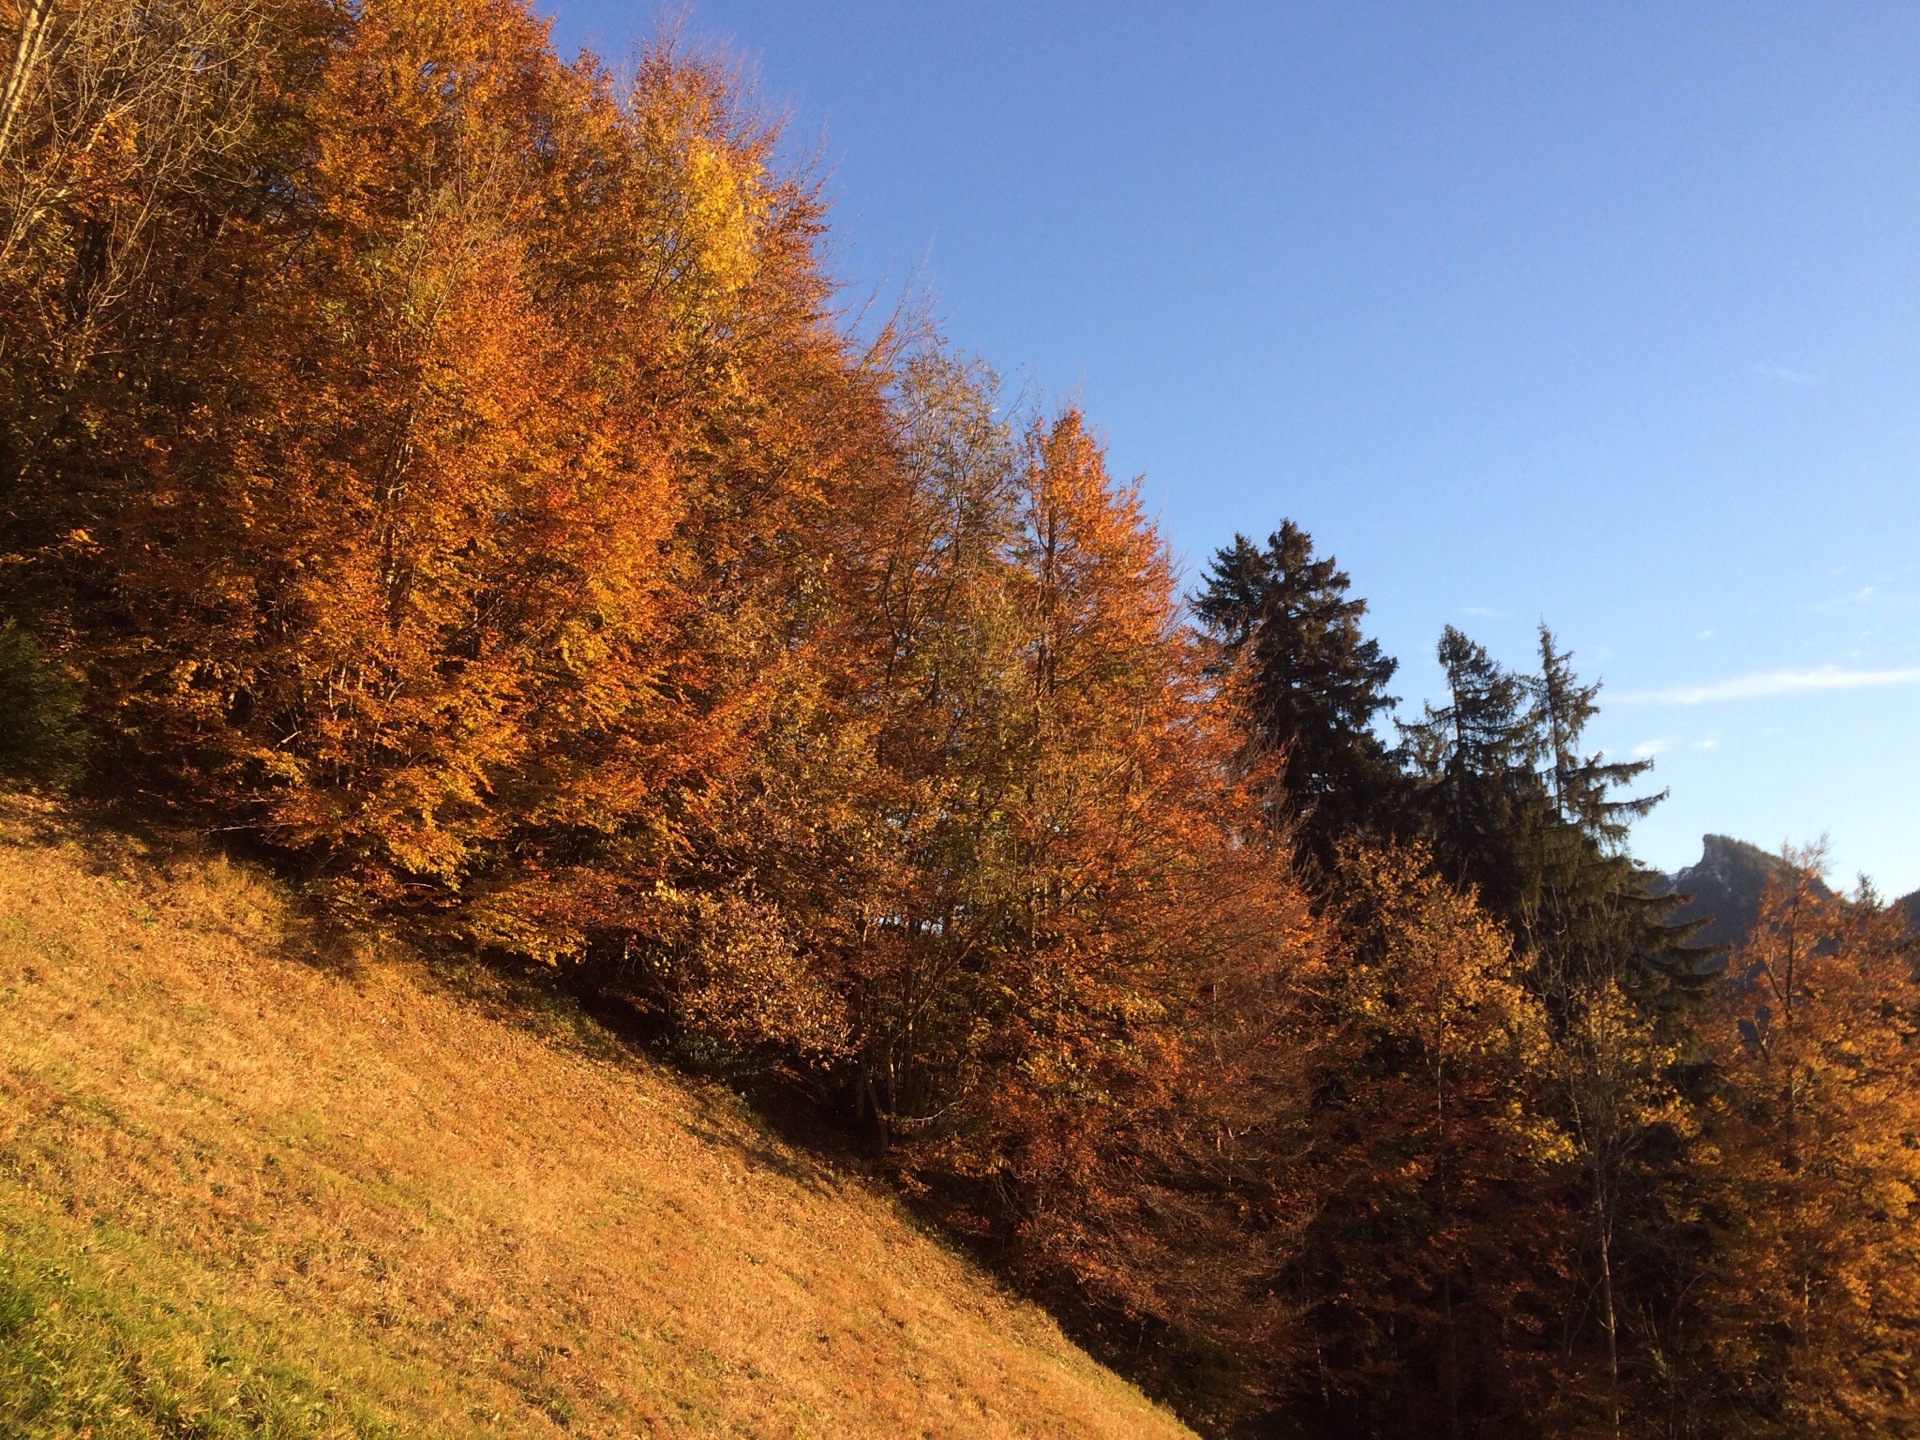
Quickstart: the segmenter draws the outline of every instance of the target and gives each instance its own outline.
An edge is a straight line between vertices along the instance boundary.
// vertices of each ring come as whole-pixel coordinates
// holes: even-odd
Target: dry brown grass
[[[389,951],[329,966],[275,884],[221,859],[109,858],[30,802],[0,800],[0,1255],[19,1274],[54,1275],[119,1349],[91,1433],[160,1433],[135,1422],[157,1375],[250,1373],[252,1380],[184,1389],[206,1434],[280,1383],[312,1400],[302,1419],[239,1428],[301,1433],[860,1437],[1175,1436],[1189,1433],[1067,1342],[1044,1315],[1005,1296],[863,1181],[776,1141],[739,1104],[625,1056],[575,1017],[536,1017]],[[44,1433],[79,1433],[85,1410],[40,1410]],[[61,1313],[43,1294],[41,1326]]]

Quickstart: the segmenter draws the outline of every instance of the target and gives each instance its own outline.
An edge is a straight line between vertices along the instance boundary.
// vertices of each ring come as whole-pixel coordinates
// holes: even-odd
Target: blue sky
[[[1771,845],[1828,835],[1840,879],[1864,870],[1895,894],[1920,886],[1920,6],[1904,3],[1178,4],[704,0],[689,15],[693,38],[727,43],[751,63],[801,151],[818,146],[836,202],[836,265],[856,295],[928,289],[950,337],[1042,394],[1080,397],[1108,439],[1115,469],[1142,475],[1170,540],[1194,572],[1237,529],[1260,535],[1290,515],[1348,568],[1384,646],[1401,659],[1404,710],[1438,691],[1433,642],[1453,622],[1517,665],[1543,616],[1606,689],[1594,739],[1614,753],[1651,752],[1673,797],[1638,829],[1636,851],[1666,869],[1691,861],[1708,829]],[[619,55],[657,12],[622,0],[545,0],[560,44]]]

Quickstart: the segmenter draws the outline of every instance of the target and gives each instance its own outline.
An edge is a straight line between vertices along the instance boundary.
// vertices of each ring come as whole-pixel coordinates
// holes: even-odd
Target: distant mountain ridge
[[[1789,867],[1783,857],[1729,836],[1710,833],[1704,836],[1702,860],[1658,880],[1651,888],[1656,895],[1680,894],[1692,897],[1674,912],[1675,922],[1702,920],[1706,922],[1693,938],[1699,944],[1737,944],[1747,936],[1757,920],[1761,894],[1769,880],[1786,877]]]
[[[1734,945],[1745,939],[1757,920],[1760,896],[1769,880],[1786,877],[1789,866],[1780,855],[1732,837],[1709,833],[1703,837],[1702,860],[1655,881],[1650,888],[1655,895],[1683,894],[1691,898],[1674,912],[1675,921],[1706,920],[1694,937],[1695,943]],[[1909,927],[1920,931],[1920,889],[1893,903],[1905,909]],[[1823,894],[1834,893],[1822,884]]]

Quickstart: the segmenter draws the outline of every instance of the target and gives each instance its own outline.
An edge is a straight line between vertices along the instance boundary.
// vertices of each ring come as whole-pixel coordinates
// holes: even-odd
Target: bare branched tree
[[[262,79],[272,0],[9,0],[15,43],[0,110],[0,278],[15,314],[0,336],[0,363],[18,358],[6,352],[31,348],[54,391],[98,353],[117,314],[148,273],[160,220],[206,199],[249,132]]]
[[[30,0],[19,20],[19,30],[13,61],[9,71],[4,92],[0,94],[0,156],[4,156],[16,116],[46,51],[46,43],[53,12],[53,0]]]

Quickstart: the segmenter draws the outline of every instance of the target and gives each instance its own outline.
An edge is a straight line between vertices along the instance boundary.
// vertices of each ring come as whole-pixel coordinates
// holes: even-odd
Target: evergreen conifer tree
[[[1684,1123],[1674,1066],[1692,1048],[1675,992],[1703,978],[1702,953],[1685,946],[1687,929],[1667,924],[1673,903],[1648,897],[1647,875],[1624,849],[1629,826],[1664,796],[1614,797],[1651,768],[1646,760],[1614,761],[1582,749],[1600,686],[1580,683],[1568,652],[1541,626],[1538,675],[1510,673],[1460,632],[1448,628],[1438,650],[1448,678],[1449,703],[1404,729],[1437,852],[1455,883],[1472,885],[1514,937],[1516,966],[1549,1017],[1553,1078],[1548,1109],[1568,1141],[1569,1211],[1584,1214],[1583,1234],[1569,1234],[1565,1263],[1593,1304],[1567,1307],[1587,1317],[1566,1336],[1572,1354],[1591,1344],[1601,1382],[1593,1396],[1597,1414],[1617,1425],[1639,1367],[1634,1352],[1652,1342],[1634,1328],[1675,1301],[1661,1263],[1678,1241],[1657,1197]]]
[[[1310,534],[1286,519],[1262,549],[1243,534],[1217,552],[1194,609],[1244,678],[1258,748],[1284,754],[1287,812],[1299,822],[1302,851],[1329,862],[1339,836],[1391,832],[1403,807],[1400,771],[1373,726],[1378,715],[1398,702],[1385,691],[1398,664],[1360,629],[1367,602],[1349,595],[1350,580],[1332,557],[1315,557]]]
[[[1605,976],[1648,999],[1675,987],[1695,987],[1705,978],[1710,954],[1685,943],[1696,926],[1674,927],[1670,917],[1678,901],[1648,895],[1652,875],[1624,847],[1632,820],[1646,816],[1668,792],[1615,798],[1615,794],[1653,769],[1651,758],[1612,762],[1602,752],[1582,753],[1585,729],[1598,710],[1599,683],[1582,684],[1572,669],[1572,657],[1543,622],[1538,631],[1540,673],[1527,681],[1535,700],[1529,717],[1545,770],[1543,780],[1552,802],[1551,823],[1543,829],[1531,859],[1537,894],[1528,922],[1545,969],[1541,977],[1550,1004],[1561,1001],[1567,989],[1591,986]]]
[[[1533,726],[1527,680],[1496,663],[1483,647],[1448,625],[1436,652],[1447,677],[1448,704],[1424,706],[1422,720],[1400,725],[1406,758],[1411,767],[1438,863],[1453,884],[1474,886],[1489,911],[1509,925],[1522,951],[1530,949],[1530,921],[1539,901],[1534,863],[1551,805],[1538,772],[1542,746]]]
[[[1664,790],[1654,795],[1611,800],[1610,791],[1631,784],[1654,768],[1652,758],[1610,763],[1602,754],[1583,756],[1579,751],[1585,728],[1599,709],[1596,698],[1602,686],[1598,682],[1582,685],[1572,669],[1572,651],[1558,649],[1555,637],[1543,621],[1538,630],[1541,672],[1531,683],[1536,698],[1534,715],[1542,750],[1550,765],[1549,780],[1559,818],[1578,827],[1597,847],[1614,854],[1623,847],[1631,821],[1646,816],[1667,794]]]

